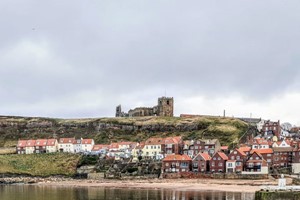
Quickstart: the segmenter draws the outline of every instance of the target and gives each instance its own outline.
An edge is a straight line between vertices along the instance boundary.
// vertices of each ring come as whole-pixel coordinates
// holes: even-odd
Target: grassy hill
[[[8,147],[15,146],[18,139],[41,138],[50,138],[54,136],[61,137],[94,138],[96,143],[107,143],[124,140],[135,141],[142,141],[153,136],[158,136],[162,137],[180,135],[185,139],[211,139],[215,138],[219,139],[222,145],[233,145],[237,143],[239,139],[248,130],[248,124],[237,119],[232,118],[210,117],[195,117],[191,118],[169,117],[148,117],[126,118],[109,118],[75,119],[60,119],[46,118],[24,117],[16,117],[0,116],[0,147]]]
[[[38,154],[20,155],[14,154],[16,155],[0,155],[0,174],[18,174],[36,176],[41,176],[43,177],[53,175],[60,175],[71,176],[75,175],[76,171],[76,167],[81,157],[81,156],[73,154],[67,154],[57,153],[55,154]]]

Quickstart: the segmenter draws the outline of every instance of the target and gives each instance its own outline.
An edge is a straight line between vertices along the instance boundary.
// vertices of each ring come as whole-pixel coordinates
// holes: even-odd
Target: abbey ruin
[[[174,107],[173,109],[174,101],[173,97],[161,97],[159,98],[158,99],[158,103],[156,106],[152,107],[139,107],[132,109],[129,110],[128,113],[123,112],[121,108],[121,104],[116,107],[116,117],[133,117],[152,116],[164,116],[173,117],[174,114],[173,113]]]

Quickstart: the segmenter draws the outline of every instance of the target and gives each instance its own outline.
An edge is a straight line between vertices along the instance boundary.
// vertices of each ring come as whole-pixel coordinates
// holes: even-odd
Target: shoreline
[[[119,188],[142,189],[168,189],[178,191],[212,191],[233,192],[237,192],[254,193],[260,190],[261,186],[268,185],[277,185],[277,180],[273,180],[267,179],[259,180],[223,179],[161,179],[139,180],[109,180],[105,179],[101,180],[70,180],[54,182],[41,182],[30,185],[42,186],[61,187],[90,187],[94,188],[98,187],[107,188]],[[291,179],[286,182],[290,183]]]

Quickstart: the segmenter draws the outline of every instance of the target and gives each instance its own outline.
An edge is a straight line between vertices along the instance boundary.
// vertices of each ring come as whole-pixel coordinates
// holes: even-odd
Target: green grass
[[[54,175],[60,175],[71,176],[75,175],[76,171],[77,165],[81,157],[81,156],[74,154],[54,153],[56,154],[40,154],[18,155],[17,154],[11,155],[0,155],[0,174],[19,174],[35,176],[40,176],[44,177]]]

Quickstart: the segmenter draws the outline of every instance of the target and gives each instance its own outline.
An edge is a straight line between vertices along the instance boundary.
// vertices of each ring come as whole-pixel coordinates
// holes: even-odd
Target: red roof
[[[140,143],[134,148],[139,149],[140,149],[140,150],[144,148],[145,144],[145,142],[142,142]]]
[[[228,150],[228,146],[221,146],[221,150]]]
[[[58,142],[57,141],[56,139],[48,139],[47,142],[47,146],[56,146],[54,145]]]
[[[272,154],[273,153],[273,149],[269,148],[267,149],[254,149],[249,153],[254,154],[252,153],[256,152],[260,154]]]
[[[35,146],[46,146],[47,144],[47,139],[38,139],[37,141],[36,139]]]
[[[241,149],[236,149],[236,151],[240,153],[242,156],[246,156],[245,152],[240,150]]]
[[[200,156],[202,156],[204,160],[211,160],[211,158],[209,154],[205,153],[199,153]]]
[[[93,139],[82,139],[81,143],[84,144],[92,144],[93,143]]]
[[[97,144],[99,145],[94,145],[92,151],[98,151],[102,149],[108,149],[109,147],[109,145]]]
[[[27,140],[26,147],[34,147],[35,145],[36,140]]]
[[[122,142],[117,143],[120,145],[131,145],[132,143],[133,142],[124,141]]]
[[[76,142],[75,138],[60,138],[59,141],[59,143],[68,144],[68,143],[72,143],[72,145],[75,141]]]
[[[174,154],[176,155],[168,155],[162,160],[165,161],[184,161],[184,160],[188,161],[192,161],[192,160],[189,156],[184,154],[185,155]]]
[[[17,146],[18,147],[26,147],[27,141],[28,140],[19,140]]]
[[[240,147],[238,150],[242,152],[250,152],[251,151],[251,147]]]
[[[224,160],[228,160],[228,157],[222,152],[217,152],[222,159]]]
[[[111,143],[110,145],[110,149],[116,149],[117,148],[118,149],[119,148],[119,144],[117,143]]]
[[[152,138],[148,138],[145,143],[145,145],[160,145],[164,143],[164,139],[163,138],[159,138],[153,137]]]

